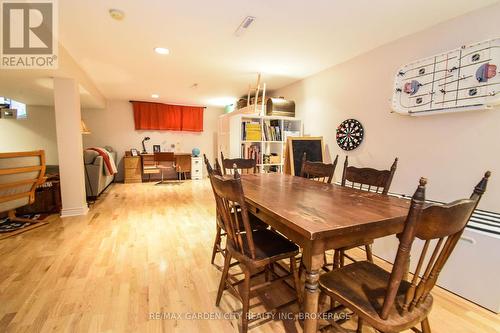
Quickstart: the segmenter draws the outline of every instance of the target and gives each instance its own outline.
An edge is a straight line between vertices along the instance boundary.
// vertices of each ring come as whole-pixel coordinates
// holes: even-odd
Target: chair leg
[[[219,251],[221,244],[221,229],[219,225],[217,223],[216,228],[216,235],[213,247],[212,255],[211,259],[211,263],[213,266],[215,258],[216,255]]]
[[[427,318],[423,320],[421,324],[422,333],[431,333],[431,330],[430,325],[428,319],[429,318]]]
[[[373,263],[373,257],[371,244],[367,244],[366,246],[365,244],[366,256],[368,261]]]
[[[297,299],[299,304],[302,304],[302,291],[300,287],[300,279],[298,271],[296,265],[296,260],[295,256],[291,256],[293,257],[290,257],[290,271],[293,276],[295,289],[296,289]]]
[[[304,266],[302,258],[301,259],[299,265],[298,273],[299,279],[300,280],[301,280],[304,273]]]
[[[272,269],[270,264],[268,265],[266,265],[264,274],[265,278],[265,282],[269,282],[271,279],[271,272],[270,274],[271,269]]]
[[[334,255],[334,259],[333,266],[334,270],[336,268],[340,268],[340,255],[341,250],[335,250]]]
[[[216,306],[219,306],[223,291],[225,290],[226,282],[227,277],[230,266],[231,258],[231,254],[227,251],[226,251],[224,263],[224,266],[220,282],[216,300]]]
[[[362,333],[363,321],[363,319],[362,318],[358,318],[358,323],[356,333]]]
[[[249,270],[245,268],[244,269],[244,276],[245,274],[243,285],[242,287],[243,289],[241,293],[242,303],[242,333],[247,333],[248,329],[249,313],[250,289],[250,283],[251,275]]]
[[[344,250],[340,250],[340,267],[344,267],[345,263],[345,252]]]

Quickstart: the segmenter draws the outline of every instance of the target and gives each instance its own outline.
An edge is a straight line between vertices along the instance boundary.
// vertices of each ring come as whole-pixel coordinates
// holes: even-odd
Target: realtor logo
[[[1,47],[1,58],[0,67],[4,69],[8,68],[13,69],[56,69],[58,64],[57,53],[58,49],[57,34],[57,9],[55,0],[34,0],[30,1],[16,0],[1,0],[1,18],[2,16],[1,33],[2,38]]]

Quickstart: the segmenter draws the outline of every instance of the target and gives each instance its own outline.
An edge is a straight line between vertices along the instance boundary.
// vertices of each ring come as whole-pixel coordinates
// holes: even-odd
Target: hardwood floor
[[[148,184],[115,184],[92,206],[88,216],[63,219],[52,215],[50,224],[11,238],[0,240],[0,332],[46,332],[50,331],[93,332],[238,332],[237,314],[241,307],[240,303],[226,291],[223,296],[220,309],[214,305],[220,272],[209,263],[215,230],[213,194],[207,180],[159,186]],[[500,332],[500,316],[492,313],[437,287],[434,292],[435,302],[430,318],[430,323],[434,333]],[[293,294],[286,286],[260,294],[260,298],[254,298],[252,312],[259,312],[275,301],[285,303]],[[250,324],[251,332],[302,332],[299,324],[292,320],[272,320],[260,325]],[[211,314],[222,318],[193,320],[193,316],[207,316]],[[356,249],[350,254],[364,258],[364,252]],[[283,311],[297,311],[296,305]],[[362,332],[373,332],[369,327]]]

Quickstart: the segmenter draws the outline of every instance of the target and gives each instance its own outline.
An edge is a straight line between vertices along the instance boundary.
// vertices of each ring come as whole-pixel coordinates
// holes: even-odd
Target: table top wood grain
[[[394,197],[340,186],[335,184],[326,184],[309,180],[304,178],[283,174],[256,174],[242,176],[242,180],[246,199],[249,203],[284,223],[290,228],[310,240],[346,234],[353,232],[360,233],[365,228],[373,228],[383,226],[388,226],[393,223],[401,224],[408,211],[410,201]]]

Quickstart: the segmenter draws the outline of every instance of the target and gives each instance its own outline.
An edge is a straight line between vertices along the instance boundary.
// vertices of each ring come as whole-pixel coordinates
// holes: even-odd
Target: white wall
[[[28,118],[19,120],[9,119],[0,119],[0,152],[27,151],[44,149],[46,154],[46,163],[50,165],[58,165],[58,159],[54,108],[46,106],[27,106]]]
[[[122,161],[125,151],[135,148],[142,151],[141,140],[148,135],[152,139],[146,142],[146,147],[149,152],[152,152],[152,144],[161,144],[162,150],[170,148],[170,145],[180,143],[181,151],[190,153],[193,147],[197,147],[212,160],[215,158],[216,146],[217,118],[223,113],[223,108],[207,108],[204,112],[204,131],[200,133],[196,133],[172,131],[135,131],[134,126],[133,111],[131,103],[127,101],[108,101],[106,109],[102,110],[83,110],[82,117],[93,134],[83,136],[84,143],[84,147],[107,146],[113,147],[118,152],[118,161],[117,165],[119,172],[117,176],[117,180],[123,180],[123,168]]]
[[[466,44],[500,36],[500,25],[497,20],[500,15],[500,5],[494,5],[444,23],[383,46],[279,90],[274,94],[295,100],[297,116],[303,119],[306,134],[323,135],[331,153],[341,155],[336,172],[337,179],[341,177],[344,154],[335,142],[335,129],[340,122],[349,118],[359,119],[365,129],[365,140],[359,148],[349,153],[350,164],[388,169],[396,156],[401,159],[391,188],[391,192],[413,194],[420,176],[429,177],[427,198],[437,200],[446,201],[468,196],[485,171],[490,169],[493,173],[487,192],[479,208],[500,212],[500,107],[494,110],[418,117],[404,116],[390,113],[389,101],[392,93],[394,75],[400,66],[413,60],[436,54]]]

